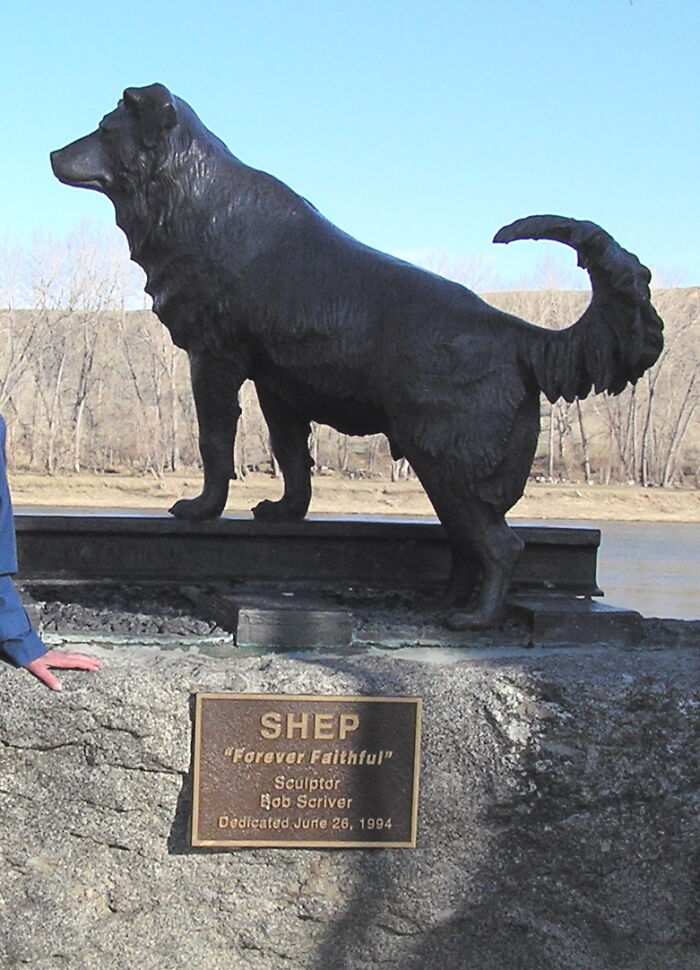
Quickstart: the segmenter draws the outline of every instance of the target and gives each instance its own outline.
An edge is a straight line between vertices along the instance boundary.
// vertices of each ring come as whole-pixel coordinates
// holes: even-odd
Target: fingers
[[[44,656],[28,664],[25,668],[52,690],[57,691],[62,691],[63,689],[61,682],[49,669],[46,660]]]
[[[60,651],[50,650],[46,654],[26,665],[26,669],[53,691],[62,691],[63,687],[58,677],[51,672],[50,668],[69,669],[75,669],[90,672],[97,672],[100,668],[100,660],[78,653],[65,653]]]
[[[100,669],[100,662],[99,660],[80,653],[67,653],[54,650],[50,650],[41,658],[49,667],[65,669],[77,669],[91,672],[95,672]]]

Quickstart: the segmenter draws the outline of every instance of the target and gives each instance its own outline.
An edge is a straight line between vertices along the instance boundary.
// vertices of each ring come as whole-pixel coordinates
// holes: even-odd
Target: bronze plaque
[[[199,847],[413,848],[416,844],[422,699],[293,695],[225,694],[197,694],[194,747],[194,783],[191,845]]]

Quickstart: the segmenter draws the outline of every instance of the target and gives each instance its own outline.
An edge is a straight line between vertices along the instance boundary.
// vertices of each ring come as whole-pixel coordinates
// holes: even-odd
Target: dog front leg
[[[204,479],[203,490],[199,496],[193,499],[181,499],[168,510],[177,518],[196,520],[215,518],[222,513],[227,500],[230,480],[234,478],[233,451],[237,421],[241,413],[238,401],[238,393],[245,377],[244,367],[229,359],[215,358],[205,353],[190,353],[191,382],[199,429],[199,446],[203,465]]]
[[[260,383],[256,383],[258,399],[269,430],[273,453],[279,465],[284,481],[284,494],[279,501],[263,500],[252,509],[255,518],[264,521],[297,521],[305,518],[311,498],[311,487],[310,470],[313,464],[308,448],[308,441],[311,430],[309,420],[290,408],[288,404]]]

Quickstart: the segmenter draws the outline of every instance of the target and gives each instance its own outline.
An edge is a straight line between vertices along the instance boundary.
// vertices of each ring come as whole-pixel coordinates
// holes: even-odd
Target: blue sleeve
[[[19,596],[9,575],[0,575],[0,648],[17,666],[25,666],[46,653],[46,647],[32,628],[26,612],[22,606]]]
[[[30,663],[44,655],[48,650],[40,638],[30,627],[24,636],[2,641],[0,646],[2,650],[16,666],[25,667]]]

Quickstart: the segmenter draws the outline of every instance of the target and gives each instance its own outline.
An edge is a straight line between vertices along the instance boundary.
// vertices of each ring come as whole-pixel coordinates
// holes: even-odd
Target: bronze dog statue
[[[573,246],[592,280],[592,303],[578,322],[564,331],[547,331],[493,308],[463,286],[365,246],[329,223],[311,204],[276,179],[241,162],[201,122],[189,106],[160,84],[129,89],[95,132],[51,154],[54,173],[65,184],[98,190],[111,200],[135,261],[145,270],[155,312],[189,357],[204,474],[203,492],[195,499],[178,501],[170,511],[180,518],[203,519],[220,516],[228,495],[240,386],[247,377],[254,381],[286,487],[280,502],[260,502],[252,512],[261,520],[303,519],[311,497],[308,439],[312,420],[352,435],[386,434],[394,457],[407,457],[420,479],[446,531],[453,553],[453,591],[464,596],[472,579],[470,562],[476,557],[481,567],[481,585],[473,611],[454,614],[448,622],[459,628],[481,628],[498,621],[521,544],[503,518],[523,492],[538,440],[541,390],[552,401],[586,396],[592,388],[617,394],[655,362],[662,348],[662,323],[649,300],[650,272],[596,224],[553,216],[531,216],[499,231],[496,243],[523,238],[550,238]]]

